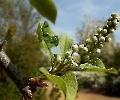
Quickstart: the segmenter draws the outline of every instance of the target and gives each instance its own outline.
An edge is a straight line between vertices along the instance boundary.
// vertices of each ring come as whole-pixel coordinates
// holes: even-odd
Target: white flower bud
[[[99,54],[101,51],[99,48],[95,50],[95,54]]]
[[[110,15],[114,18],[118,17],[120,15],[117,13],[113,13]]]
[[[102,34],[107,34],[107,29],[103,29],[102,32]]]
[[[101,33],[102,29],[103,28],[99,28],[97,31],[97,33]]]
[[[74,62],[80,62],[80,55],[78,53],[74,52],[72,55],[72,58]]]
[[[96,44],[98,42],[98,38],[95,36],[94,35],[92,39]]]
[[[74,67],[78,67],[78,64],[72,60],[72,66]]]
[[[117,23],[117,19],[113,20],[112,23],[113,25],[117,25],[118,21]]]
[[[83,50],[84,46],[85,45],[79,45],[79,49],[82,50]]]
[[[103,48],[103,44],[100,44],[99,47],[100,49]]]
[[[110,30],[109,28],[109,33],[113,33],[114,31],[114,29],[112,27]]]
[[[112,22],[111,21],[107,21],[107,25],[110,26],[112,25]]]
[[[78,46],[79,45],[75,44],[72,46],[72,50],[75,52],[79,51],[78,50]]]
[[[103,36],[101,36],[99,40],[101,42],[105,42],[105,37]]]
[[[111,42],[113,40],[109,37],[106,37],[105,40],[107,42]]]
[[[88,48],[86,47],[84,47],[82,51],[84,52],[82,53],[87,53],[88,52]]]
[[[108,25],[104,25],[103,28],[103,29],[107,29],[108,27]]]

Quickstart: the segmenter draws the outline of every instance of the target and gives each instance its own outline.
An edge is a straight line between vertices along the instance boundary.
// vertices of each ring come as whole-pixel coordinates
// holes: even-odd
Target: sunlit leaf
[[[81,71],[88,71],[91,72],[89,71],[101,72],[105,72],[117,74],[118,73],[114,68],[106,69],[103,63],[100,59],[96,58],[94,59],[93,59],[84,64],[82,64],[80,65]]]
[[[51,22],[55,23],[56,18],[57,14],[57,10],[55,5],[53,1],[51,0],[30,0],[31,5],[35,7],[40,14],[51,21]]]
[[[60,77],[55,75],[50,74],[44,67],[43,67],[39,69],[50,81],[59,86],[62,90],[65,95],[67,90],[65,89],[67,89],[65,81],[64,82],[63,78]]]
[[[51,49],[52,47],[56,47],[57,46],[59,41],[58,37],[52,30],[46,20],[44,23],[40,25],[39,23],[38,28],[36,32],[37,33],[40,44],[42,46],[46,53],[47,52],[49,54],[50,54],[52,60],[53,56],[53,53],[52,55]]]
[[[74,100],[75,99],[78,87],[78,85],[76,77],[74,73],[73,72],[69,72],[65,73],[62,77],[50,74],[50,73],[43,67],[39,69],[49,80],[60,87],[65,95],[66,99],[67,100]]]
[[[66,52],[70,50],[73,43],[73,39],[72,39],[66,34],[61,34],[59,41],[60,48],[63,56],[64,57]]]
[[[69,72],[65,73],[62,77],[66,84],[67,88],[66,96],[66,100],[75,100],[76,95],[78,87],[78,85],[76,77],[74,73],[72,72]]]

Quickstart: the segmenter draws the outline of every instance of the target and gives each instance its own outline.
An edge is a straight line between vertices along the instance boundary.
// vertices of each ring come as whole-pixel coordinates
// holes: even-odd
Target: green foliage
[[[74,100],[76,95],[77,89],[77,82],[76,77],[74,73],[70,72],[65,73],[62,77],[50,74],[43,66],[41,69],[40,67],[40,71],[51,81],[60,87],[66,96],[66,100]]]
[[[62,77],[66,84],[66,91],[67,91],[65,95],[66,95],[65,98],[66,96],[66,100],[74,100],[75,99],[78,87],[77,80],[75,74],[72,72],[68,72],[66,73],[65,73]]]
[[[105,41],[99,41],[101,37],[102,36],[104,35],[102,31],[100,31],[98,35],[97,33],[92,40],[90,37],[91,44],[86,44],[88,47],[84,45],[79,45],[79,46],[75,44],[73,46],[73,40],[65,34],[61,34],[60,38],[54,39],[53,39],[49,36],[54,36],[55,34],[57,38],[58,36],[53,32],[52,32],[47,22],[44,22],[44,24],[40,26],[40,23],[38,26],[37,33],[40,44],[41,44],[45,51],[49,53],[51,58],[51,64],[52,66],[48,72],[43,66],[40,70],[47,78],[48,79],[59,86],[62,90],[65,95],[66,99],[67,100],[73,100],[75,99],[75,95],[77,91],[77,81],[74,74],[70,71],[82,71],[103,72],[107,72],[117,74],[117,72],[114,68],[108,69],[106,69],[104,65],[100,59],[96,58],[89,60],[89,54],[91,55],[93,54],[91,53],[96,54],[100,53],[99,44],[103,43]],[[58,45],[58,39],[59,39],[59,43],[61,51],[61,54],[54,54],[51,52],[51,48]],[[105,39],[109,33],[110,35],[109,30],[108,32],[105,36]],[[56,42],[57,44],[57,45],[55,44]],[[52,43],[51,41],[52,39]],[[57,39],[57,43],[56,41]],[[87,42],[88,43],[88,39]],[[80,58],[81,56],[81,60]],[[78,61],[79,60],[81,61]]]
[[[58,44],[58,37],[51,29],[47,22],[45,21],[41,26],[39,22],[38,28],[36,32],[38,36],[38,38],[41,46],[41,48],[42,46],[46,53],[47,52],[51,57],[52,60],[53,56],[53,55],[51,51],[51,48],[57,46]]]
[[[81,64],[80,67],[82,71],[86,71],[91,72],[89,71],[102,72],[107,72],[117,74],[117,72],[114,68],[106,69],[103,63],[100,59],[96,58],[91,60],[90,60],[86,63],[85,64]]]
[[[66,52],[70,51],[71,47],[73,43],[73,40],[66,34],[61,34],[60,36],[59,43],[62,55],[64,57]]]
[[[56,18],[57,14],[56,6],[55,5],[52,0],[30,0],[31,5],[32,5],[36,8],[38,12],[46,18],[50,20],[51,22],[55,23]]]
[[[63,90],[64,94],[66,94],[66,85],[64,81],[61,77],[54,75],[51,74],[43,67],[39,69],[49,80],[56,84]]]

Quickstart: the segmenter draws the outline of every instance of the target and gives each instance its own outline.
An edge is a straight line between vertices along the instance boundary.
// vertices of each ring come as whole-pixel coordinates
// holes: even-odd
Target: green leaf
[[[78,87],[78,85],[76,77],[74,73],[73,72],[69,72],[65,73],[62,77],[50,74],[50,73],[43,67],[39,69],[49,80],[60,87],[65,95],[66,99],[67,100],[74,100],[75,99]]]
[[[61,34],[59,41],[60,48],[62,53],[63,58],[64,57],[66,52],[70,50],[73,43],[73,39],[72,39],[66,34]]]
[[[67,73],[62,76],[62,77],[66,84],[67,88],[66,96],[66,100],[75,100],[76,95],[78,87],[78,85],[76,77],[74,73],[72,72],[67,72]]]
[[[101,72],[105,72],[117,74],[118,73],[114,68],[106,69],[103,63],[100,59],[96,58],[94,59],[93,59],[84,64],[82,64],[80,65],[81,71],[92,71]]]
[[[63,79],[63,78],[60,77],[55,75],[50,74],[44,67],[41,67],[39,70],[52,82],[59,86],[62,90],[65,95],[66,93],[66,88],[67,90],[66,84]]]
[[[57,14],[57,10],[55,5],[52,0],[30,0],[31,5],[35,7],[40,14],[51,21],[51,22],[55,23],[56,18]]]
[[[52,31],[48,23],[47,22],[46,20],[41,26],[39,22],[38,28],[36,32],[37,33],[40,44],[42,46],[45,51],[46,52],[50,54],[52,60],[53,56],[53,53],[52,55],[51,49],[52,47],[56,47],[58,45],[59,39],[57,35]]]

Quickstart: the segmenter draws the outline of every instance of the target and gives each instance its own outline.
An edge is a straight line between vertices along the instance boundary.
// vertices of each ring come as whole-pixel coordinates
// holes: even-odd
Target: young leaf
[[[56,18],[57,14],[57,10],[55,5],[52,0],[30,0],[31,5],[35,7],[40,14],[51,21],[51,22],[55,23]]]
[[[67,90],[66,84],[62,78],[58,76],[50,74],[44,67],[41,67],[39,70],[52,82],[59,86],[62,90],[65,95],[66,93],[66,88]]]
[[[43,24],[44,25],[40,25],[39,23],[38,28],[36,32],[37,33],[40,44],[43,48],[45,51],[46,52],[50,54],[52,60],[53,57],[53,53],[52,55],[51,49],[52,47],[56,47],[57,46],[59,41],[58,37],[51,29],[48,23],[47,22],[46,20]]]
[[[66,100],[75,100],[76,95],[78,87],[78,85],[76,77],[74,73],[72,72],[67,72],[67,73],[62,76],[62,77],[66,84],[67,88],[66,96]]]
[[[103,63],[100,59],[96,58],[94,59],[93,59],[84,64],[82,64],[80,65],[81,71],[92,71],[101,72],[105,72],[117,74],[117,72],[114,68],[106,69]]]
[[[62,55],[64,57],[66,52],[70,50],[73,43],[73,39],[72,39],[66,34],[61,34],[59,41],[59,43]]]

